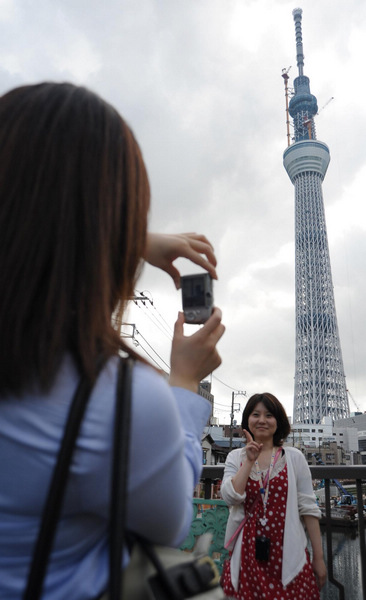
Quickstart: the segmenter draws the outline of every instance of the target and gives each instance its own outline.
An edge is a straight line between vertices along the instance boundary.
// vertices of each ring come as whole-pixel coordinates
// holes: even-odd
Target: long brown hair
[[[125,347],[110,318],[115,310],[120,315],[128,298],[132,295],[137,269],[144,254],[150,193],[148,179],[140,149],[130,129],[115,109],[89,90],[69,84],[44,83],[17,88],[0,98],[0,388],[0,393],[19,393],[35,380],[44,390],[51,385],[62,357],[68,350],[73,354],[80,369],[93,379],[96,375],[96,362],[99,355],[107,358]]]

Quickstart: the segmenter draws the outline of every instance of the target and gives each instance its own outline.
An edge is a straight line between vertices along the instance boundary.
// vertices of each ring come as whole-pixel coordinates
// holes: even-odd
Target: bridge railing
[[[358,532],[361,566],[362,590],[362,598],[366,600],[366,557],[365,534],[365,520],[363,516],[364,505],[363,500],[362,485],[366,480],[366,466],[310,466],[313,480],[324,480],[325,496],[325,516],[323,520],[326,532],[326,538],[328,579],[338,590],[338,600],[348,600],[345,595],[345,585],[334,577],[333,562],[333,548],[332,531],[334,524],[331,514],[331,508],[330,486],[333,479],[354,481],[356,490],[358,515],[362,515],[362,518],[358,518]],[[223,478],[224,465],[203,466],[201,479],[204,483],[204,492],[205,498],[194,498],[194,516],[189,535],[181,547],[188,551],[193,549],[196,540],[201,534],[209,532],[213,537],[210,552],[221,573],[224,560],[228,557],[228,553],[224,546],[225,529],[229,511],[225,503],[219,499],[211,499],[212,483]]]

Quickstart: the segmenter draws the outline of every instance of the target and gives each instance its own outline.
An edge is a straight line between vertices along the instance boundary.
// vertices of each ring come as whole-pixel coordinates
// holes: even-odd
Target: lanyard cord
[[[261,472],[259,468],[258,460],[255,461],[256,472],[259,477],[260,487],[260,493],[263,503],[263,518],[260,519],[260,523],[264,526],[266,525],[268,520],[266,516],[267,506],[269,491],[270,480],[273,469],[275,464],[282,449],[278,448],[276,453],[274,446],[271,458],[270,466],[263,484]]]

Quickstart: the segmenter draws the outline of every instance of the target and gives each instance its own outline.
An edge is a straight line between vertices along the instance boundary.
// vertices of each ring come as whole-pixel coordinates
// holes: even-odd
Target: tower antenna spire
[[[303,76],[304,58],[302,39],[302,28],[301,24],[302,18],[302,8],[295,8],[292,12],[295,24],[296,47],[297,53],[297,63],[299,74],[299,76]]]

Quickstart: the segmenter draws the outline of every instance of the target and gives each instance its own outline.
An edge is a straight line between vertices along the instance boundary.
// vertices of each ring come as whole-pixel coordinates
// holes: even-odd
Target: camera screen
[[[196,278],[188,278],[186,279],[182,278],[182,288],[184,303],[184,308],[190,308],[200,306],[205,306],[205,293],[204,282],[203,278],[198,277]]]

